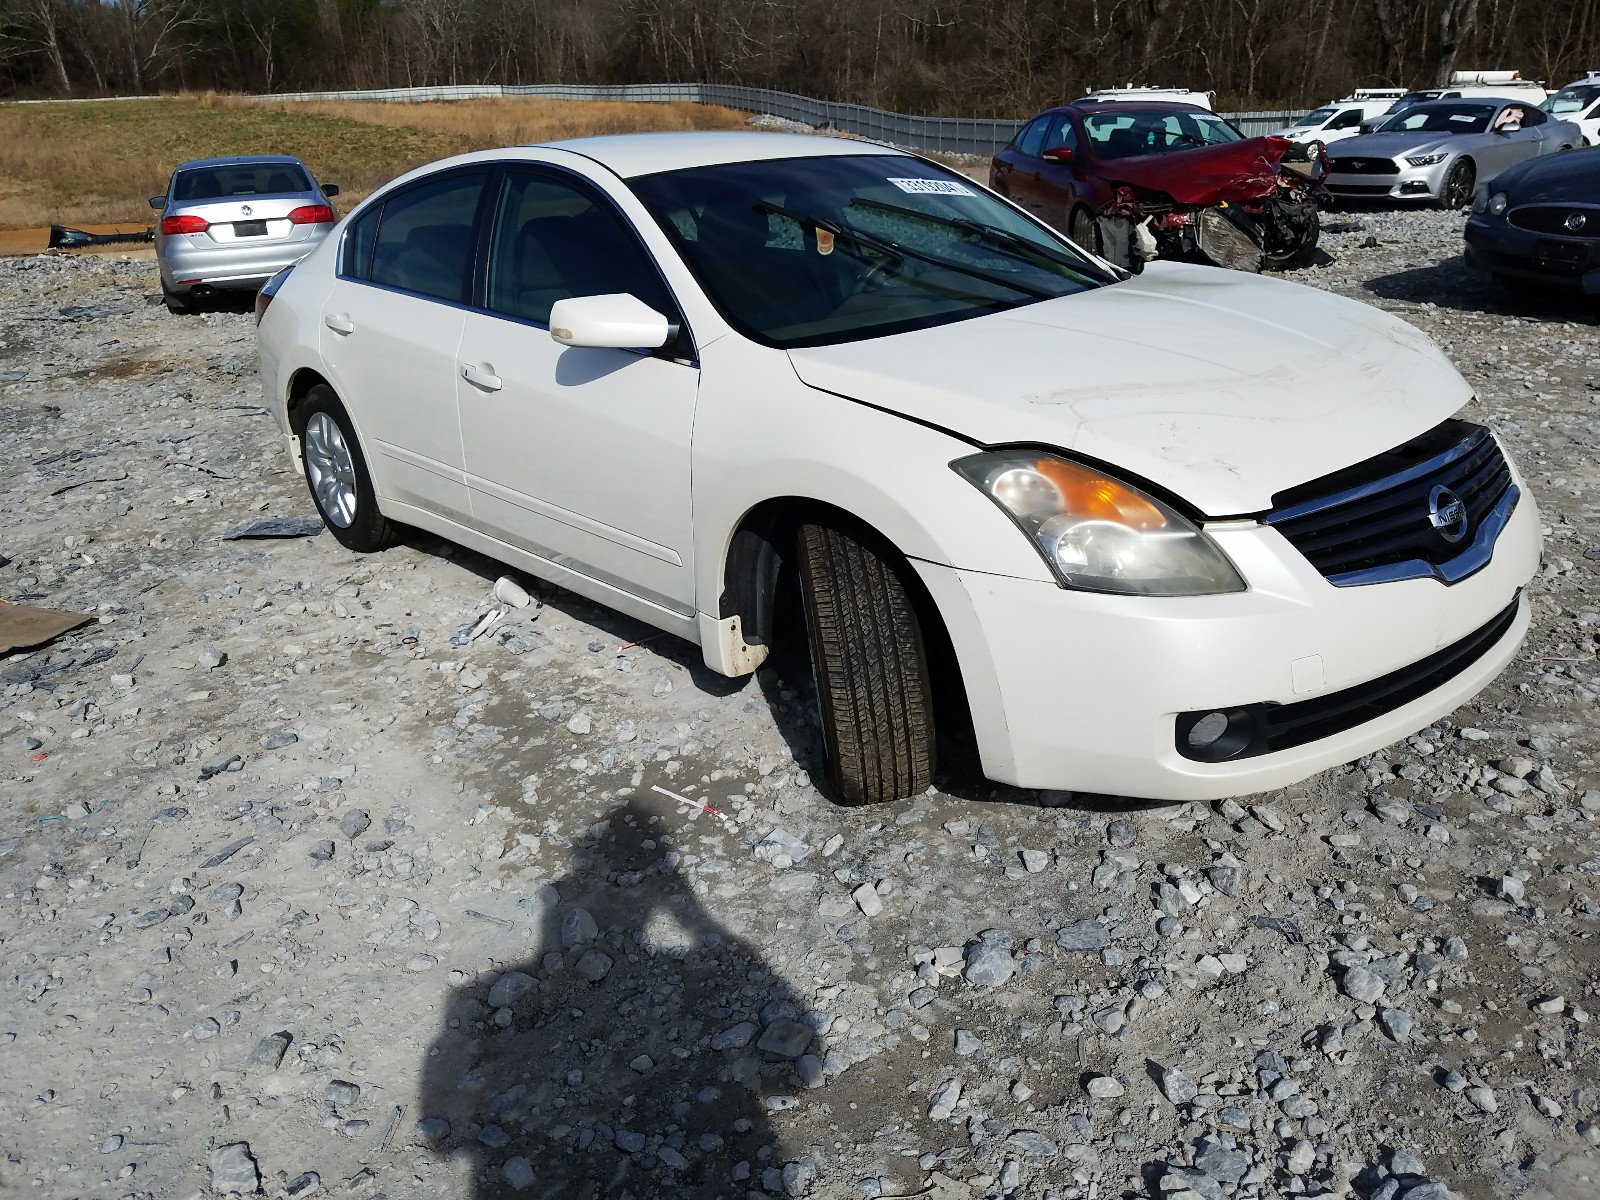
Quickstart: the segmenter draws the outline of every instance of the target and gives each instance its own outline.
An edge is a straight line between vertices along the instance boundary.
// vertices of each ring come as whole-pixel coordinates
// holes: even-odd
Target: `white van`
[[[1541,81],[1523,80],[1518,71],[1502,70],[1498,71],[1454,71],[1447,86],[1408,92],[1395,102],[1393,111],[1397,112],[1423,101],[1453,98],[1490,97],[1521,100],[1537,105],[1543,105],[1549,94]]]
[[[1195,91],[1178,88],[1148,87],[1130,87],[1089,90],[1082,99],[1087,101],[1104,102],[1130,101],[1139,102],[1160,101],[1192,104],[1210,111],[1214,94],[1210,91]]]
[[[1376,118],[1388,112],[1392,105],[1405,94],[1405,89],[1358,89],[1349,96],[1317,108],[1286,128],[1275,131],[1274,135],[1305,145],[1314,154],[1317,148],[1359,133],[1362,123]]]
[[[1600,71],[1590,71],[1584,78],[1561,88],[1550,96],[1540,107],[1553,118],[1571,122],[1579,126],[1586,146],[1600,145]]]

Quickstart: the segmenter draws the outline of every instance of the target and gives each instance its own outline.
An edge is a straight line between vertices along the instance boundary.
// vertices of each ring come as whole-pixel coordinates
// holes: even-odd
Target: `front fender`
[[[814,389],[799,381],[785,353],[731,336],[705,348],[693,446],[696,588],[699,611],[716,616],[730,542],[744,517],[761,502],[783,498],[813,500],[850,512],[879,532],[909,558],[981,572],[1048,581],[1053,577],[1029,542],[993,503],[948,467],[950,462],[977,450],[972,441],[857,401]]]

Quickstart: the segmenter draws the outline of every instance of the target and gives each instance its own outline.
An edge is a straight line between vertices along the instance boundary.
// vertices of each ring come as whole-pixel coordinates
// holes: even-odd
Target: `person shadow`
[[[784,1161],[770,1114],[821,1076],[821,1022],[751,945],[715,921],[677,870],[672,832],[682,820],[668,802],[658,812],[635,795],[575,846],[566,875],[518,902],[541,913],[541,953],[531,960],[453,989],[423,1069],[416,1133],[432,1150],[472,1161],[475,1200],[634,1200],[737,1197],[771,1183]]]

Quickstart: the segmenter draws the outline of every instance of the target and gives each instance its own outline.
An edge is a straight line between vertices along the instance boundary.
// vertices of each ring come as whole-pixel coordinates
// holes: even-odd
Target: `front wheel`
[[[801,589],[832,793],[841,803],[852,806],[908,798],[931,786],[935,757],[935,736],[930,676],[922,633],[912,600],[900,573],[906,567],[894,550],[869,533],[830,524],[801,524],[796,535]]]
[[[1086,206],[1080,205],[1074,209],[1069,222],[1069,236],[1073,242],[1088,252],[1097,256],[1103,257],[1100,232],[1094,215]]]
[[[1475,180],[1475,168],[1473,163],[1466,159],[1458,159],[1449,169],[1446,175],[1437,200],[1437,207],[1442,210],[1455,211],[1465,207],[1472,197]]]
[[[375,490],[350,418],[332,388],[320,383],[311,389],[295,415],[295,425],[301,444],[301,455],[308,487],[327,528],[342,545],[362,554],[388,548],[398,540],[399,528],[379,511]]]

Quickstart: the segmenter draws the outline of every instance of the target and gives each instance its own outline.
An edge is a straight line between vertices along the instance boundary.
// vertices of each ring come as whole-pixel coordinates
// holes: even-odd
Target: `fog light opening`
[[[1255,715],[1249,707],[1233,709],[1191,712],[1180,716],[1177,723],[1177,748],[1182,755],[1193,760],[1209,762],[1220,762],[1236,757],[1249,748],[1254,740],[1257,726]]]
[[[1189,729],[1186,740],[1191,750],[1203,752],[1227,733],[1229,723],[1227,715],[1222,712],[1211,712],[1199,718]]]

